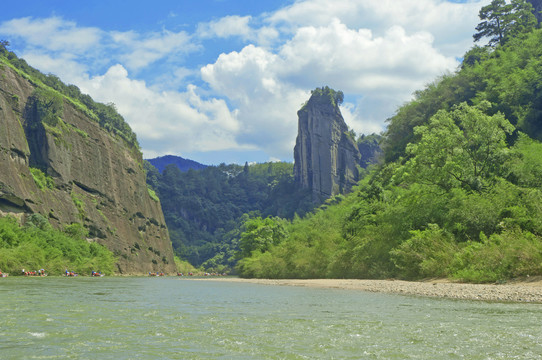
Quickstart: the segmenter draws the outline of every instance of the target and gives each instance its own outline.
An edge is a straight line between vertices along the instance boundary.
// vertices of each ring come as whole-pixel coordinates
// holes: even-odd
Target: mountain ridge
[[[179,156],[173,155],[166,155],[150,159],[145,159],[150,163],[162,174],[165,168],[165,167],[172,164],[176,166],[183,172],[187,171],[191,169],[197,170],[206,168],[209,165],[202,164],[193,160],[187,159]]]

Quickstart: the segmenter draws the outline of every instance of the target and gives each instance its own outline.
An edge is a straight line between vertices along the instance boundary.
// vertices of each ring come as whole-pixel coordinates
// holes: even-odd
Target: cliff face
[[[89,241],[96,241],[106,246],[119,257],[118,268],[119,273],[142,273],[150,271],[175,272],[172,247],[159,202],[152,199],[147,189],[140,151],[102,128],[74,104],[59,95],[62,115],[52,123],[45,123],[34,99],[36,87],[8,66],[0,63],[0,216],[11,214],[23,220],[29,214],[38,213],[46,217],[52,225],[58,228],[71,223],[82,223],[89,231]],[[39,189],[30,170],[40,169],[49,177],[49,185]]]
[[[360,162],[361,156],[356,144],[349,133],[349,130],[341,114],[337,101],[333,97],[334,91],[327,88],[330,92],[314,91],[310,99],[298,113],[298,133],[294,150],[294,173],[296,181],[304,187],[312,190],[314,200],[323,199],[348,191],[357,182],[359,175],[357,166]]]

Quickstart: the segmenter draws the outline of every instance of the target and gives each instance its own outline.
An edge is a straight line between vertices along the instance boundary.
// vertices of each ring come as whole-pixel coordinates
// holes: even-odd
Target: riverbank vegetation
[[[357,188],[349,195],[333,199],[312,214],[289,221],[270,218],[264,221],[248,219],[240,238],[238,271],[243,277],[280,278],[392,278],[415,279],[442,277],[473,282],[494,282],[524,276],[542,275],[542,103],[542,30],[537,28],[526,1],[514,1],[511,6],[496,0],[479,12],[485,26],[479,25],[475,39],[489,37],[489,45],[482,47],[476,46],[465,54],[463,63],[456,73],[444,76],[415,94],[415,99],[401,107],[391,119],[383,141],[384,161],[367,172]],[[508,25],[500,30],[495,24],[503,22]],[[280,228],[280,236],[274,236],[276,228]]]
[[[62,275],[66,269],[77,273],[90,275],[92,271],[99,271],[103,274],[110,275],[114,273],[114,266],[117,260],[111,251],[96,242],[88,242],[85,238],[85,230],[81,225],[76,223],[66,226],[63,231],[55,230],[44,217],[36,213],[28,218],[24,226],[20,225],[15,218],[9,216],[0,218],[0,268],[3,272],[15,275],[21,274],[23,269],[30,271],[36,271],[44,268],[49,275]]]

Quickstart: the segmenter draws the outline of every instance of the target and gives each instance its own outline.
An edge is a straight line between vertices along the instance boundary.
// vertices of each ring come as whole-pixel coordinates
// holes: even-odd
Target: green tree
[[[493,0],[489,5],[482,7],[479,13],[479,17],[482,21],[475,28],[477,32],[473,35],[474,41],[478,41],[484,38],[489,38],[489,46],[503,45],[508,39],[522,33],[530,32],[536,28],[537,24],[536,18],[533,13],[533,9],[531,4],[524,0],[513,0],[509,5],[503,0]]]
[[[36,88],[33,94],[34,105],[37,117],[40,121],[45,123],[50,126],[56,126],[63,116],[63,99],[61,95],[54,91],[49,89],[40,88]]]
[[[268,217],[264,219],[257,217],[256,218],[248,219],[244,224],[245,231],[241,235],[239,246],[240,250],[239,255],[241,258],[248,257],[255,251],[266,252],[272,245],[278,245],[287,236],[281,219]]]
[[[460,187],[467,190],[480,191],[487,185],[492,176],[498,174],[500,165],[504,160],[507,153],[506,135],[511,134],[515,127],[499,113],[491,116],[485,114],[491,105],[487,102],[482,102],[479,106],[475,107],[462,103],[450,111],[441,110],[431,118],[428,126],[419,126],[414,129],[415,134],[421,137],[420,142],[407,145],[407,151],[413,156],[408,162],[406,167],[408,176],[414,181],[438,186],[445,190],[449,190],[455,187]]]

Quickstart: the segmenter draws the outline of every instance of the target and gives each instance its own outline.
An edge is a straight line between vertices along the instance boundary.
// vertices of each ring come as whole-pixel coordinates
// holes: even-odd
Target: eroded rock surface
[[[118,272],[131,274],[152,271],[175,272],[172,247],[159,202],[152,199],[147,188],[141,152],[135,147],[102,128],[76,105],[63,97],[63,111],[61,120],[55,127],[44,125],[33,106],[32,95],[36,87],[29,81],[4,64],[0,69],[0,215],[11,214],[23,220],[29,214],[38,213],[44,216],[57,228],[76,222],[83,224],[89,231],[89,241],[96,241],[108,247],[119,257]],[[30,171],[30,167],[42,170],[54,183],[39,189]]]
[[[310,99],[298,112],[298,133],[294,153],[294,173],[296,181],[304,187],[312,190],[315,201],[325,199],[338,194],[348,192],[352,186],[356,184],[359,176],[358,167],[361,157],[359,150],[343,118],[339,108],[339,102],[334,96],[335,92],[327,87],[325,91],[314,91]]]

